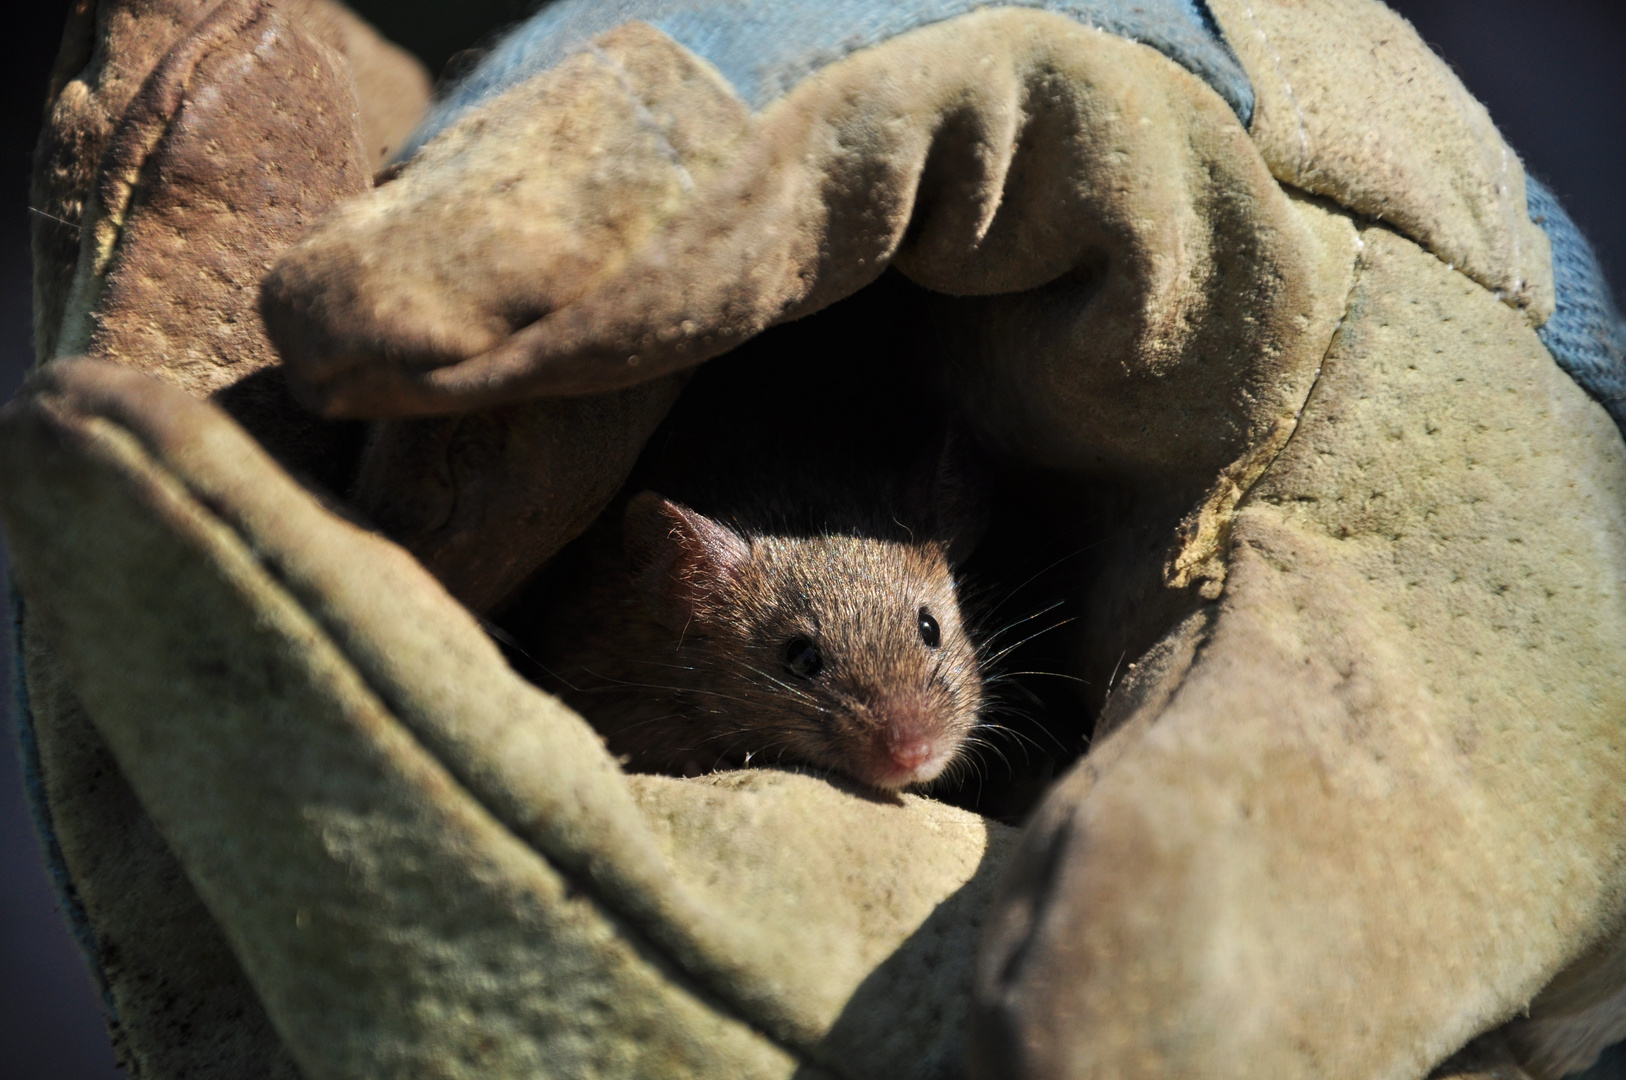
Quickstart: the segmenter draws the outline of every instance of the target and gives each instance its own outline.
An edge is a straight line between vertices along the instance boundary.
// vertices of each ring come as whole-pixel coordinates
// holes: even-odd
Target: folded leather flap
[[[6,528],[25,592],[125,774],[220,923],[297,1059],[373,1061],[384,1051],[432,1061],[486,1022],[427,1031],[378,999],[408,985],[427,1002],[460,1000],[461,982],[441,967],[498,963],[522,987],[566,961],[578,974],[498,1011],[511,1022],[537,1023],[600,992],[626,996],[598,1036],[606,1048],[637,1040],[638,1016],[660,1016],[666,1040],[712,1063],[744,1054],[753,1075],[792,1052],[851,1075],[911,1075],[923,1046],[952,1057],[968,1001],[973,942],[1011,832],[925,799],[875,800],[810,778],[768,773],[730,784],[642,781],[638,800],[596,736],[577,716],[515,675],[474,620],[400,549],[321,507],[217,409],[134,372],[89,361],[58,361],[37,377],[0,426]],[[909,1030],[909,1039],[876,1046],[877,1023]],[[741,827],[719,833],[714,822],[733,813]]]

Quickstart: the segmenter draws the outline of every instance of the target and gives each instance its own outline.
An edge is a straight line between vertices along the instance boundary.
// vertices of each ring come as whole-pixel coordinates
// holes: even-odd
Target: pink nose
[[[891,759],[900,770],[912,771],[918,769],[932,757],[934,747],[929,739],[915,738],[892,744],[888,748]]]

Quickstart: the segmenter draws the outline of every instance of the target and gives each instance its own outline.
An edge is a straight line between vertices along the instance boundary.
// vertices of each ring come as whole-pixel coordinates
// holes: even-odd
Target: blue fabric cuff
[[[823,66],[917,28],[989,7],[1020,7],[1050,11],[1155,48],[1206,81],[1226,100],[1246,126],[1252,118],[1253,87],[1223,37],[1202,0],[845,0],[555,0],[498,43],[468,77],[450,91],[399,154],[406,159],[464,111],[553,66],[603,32],[633,19],[647,22],[717,68],[753,109],[761,109]]]
[[[1527,178],[1527,199],[1531,220],[1544,230],[1551,244],[1556,307],[1553,316],[1536,333],[1561,368],[1607,409],[1626,434],[1626,328],[1593,249],[1550,190],[1535,178]]]

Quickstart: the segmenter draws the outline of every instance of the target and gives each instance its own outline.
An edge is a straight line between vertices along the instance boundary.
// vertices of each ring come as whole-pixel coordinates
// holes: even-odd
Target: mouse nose
[[[889,742],[888,751],[891,759],[898,769],[910,772],[917,770],[933,756],[934,746],[930,739],[922,737],[914,737]]]
[[[891,790],[934,779],[948,763],[952,743],[945,732],[943,719],[934,712],[930,703],[916,696],[888,696],[875,704],[873,714],[878,722],[872,730],[867,781],[879,787]]]

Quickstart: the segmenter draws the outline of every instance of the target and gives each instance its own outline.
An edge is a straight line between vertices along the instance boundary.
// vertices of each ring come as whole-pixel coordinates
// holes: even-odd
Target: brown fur
[[[797,764],[840,772],[877,789],[893,790],[935,779],[959,756],[976,722],[983,692],[976,651],[962,622],[955,580],[941,543],[836,535],[743,535],[648,492],[631,501],[627,514],[627,554],[622,552],[613,526],[601,525],[588,540],[588,563],[526,648],[551,675],[548,686],[584,715],[634,770],[694,775],[726,764]],[[787,664],[786,645],[803,637],[818,647],[823,666],[810,677],[797,677]],[[937,621],[941,643],[928,648],[917,621],[923,608]],[[685,517],[711,532],[709,541],[684,524]]]

